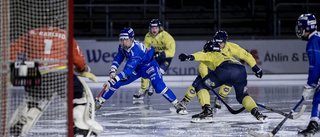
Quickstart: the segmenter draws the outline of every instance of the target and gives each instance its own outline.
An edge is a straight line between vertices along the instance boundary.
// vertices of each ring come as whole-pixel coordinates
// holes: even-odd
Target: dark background
[[[161,20],[165,30],[169,32],[176,40],[202,40],[211,39],[216,30],[224,30],[228,32],[230,39],[296,39],[295,32],[295,23],[298,17],[304,13],[313,13],[316,17],[320,18],[320,2],[317,0],[76,0],[74,4],[74,35],[76,39],[116,40],[122,28],[131,26],[134,30],[137,38],[143,39],[148,30],[148,26],[151,19],[156,18]]]

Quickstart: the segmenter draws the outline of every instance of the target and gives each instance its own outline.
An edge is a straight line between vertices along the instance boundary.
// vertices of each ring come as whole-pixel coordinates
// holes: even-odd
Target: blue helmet
[[[296,34],[298,38],[302,38],[303,35],[304,37],[305,32],[312,32],[316,30],[317,29],[317,25],[315,16],[312,14],[303,14],[301,15],[300,15],[296,23]]]
[[[132,28],[124,28],[123,30],[122,28],[120,35],[119,34],[119,39],[130,39],[134,38],[134,32]]]
[[[207,41],[203,48],[203,51],[206,52],[213,52],[211,51],[215,52],[213,51],[220,52],[221,51],[220,44],[217,42],[213,42],[212,40],[208,40],[210,41]]]
[[[149,29],[152,27],[160,27],[158,28],[162,27],[161,24],[161,22],[157,19],[152,19],[149,24]]]
[[[228,39],[228,35],[226,31],[221,31],[219,30],[215,33],[214,37],[214,41],[219,43],[223,43],[221,42],[226,43]]]

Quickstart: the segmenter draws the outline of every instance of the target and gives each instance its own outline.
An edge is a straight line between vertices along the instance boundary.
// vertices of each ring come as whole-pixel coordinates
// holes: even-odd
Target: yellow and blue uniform
[[[210,72],[194,86],[196,92],[201,92],[201,90],[210,90],[214,88],[218,87],[226,83],[227,83],[234,87],[235,88],[236,96],[237,101],[241,104],[242,104],[250,113],[252,109],[257,107],[253,99],[248,95],[247,88],[247,74],[244,66],[238,61],[234,58],[226,55],[220,52],[208,52],[206,53],[202,52],[198,52],[190,55],[194,56],[194,61],[199,61],[207,66],[212,71]]]
[[[210,96],[208,92],[206,91],[198,92],[194,92],[194,85],[207,75],[211,70],[205,65],[201,62],[200,61],[199,70],[199,74],[192,84],[188,89],[186,93],[184,98],[188,101],[195,97],[195,95],[197,95],[199,100],[200,105],[202,106],[205,104],[209,104],[210,106]],[[221,51],[224,55],[231,57],[235,57],[240,59],[243,60],[248,63],[250,67],[252,67],[256,65],[256,62],[252,55],[245,50],[246,49],[241,48],[238,44],[230,42],[226,42],[225,46],[224,47]],[[226,83],[223,83],[225,84],[221,86],[219,92],[219,96],[222,98],[226,97],[226,96],[230,91],[232,87],[230,84]]]
[[[151,49],[149,48],[154,47],[155,49],[155,53],[159,55],[160,56],[155,57],[156,60],[160,67],[160,70],[163,75],[167,70],[168,70],[171,63],[173,56],[174,58],[175,50],[176,46],[174,38],[167,32],[163,30],[159,32],[160,33],[156,36],[155,36],[150,32],[148,32],[145,36],[145,38],[143,44],[144,44],[146,48]],[[147,88],[148,84],[148,79],[142,79],[141,88],[144,92]]]

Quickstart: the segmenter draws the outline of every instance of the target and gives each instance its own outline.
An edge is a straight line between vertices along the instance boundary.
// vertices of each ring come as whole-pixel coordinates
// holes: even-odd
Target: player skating
[[[160,68],[158,64],[154,58],[153,59],[154,47],[148,50],[141,42],[134,40],[134,32],[132,28],[124,28],[121,32],[119,38],[120,43],[118,48],[118,52],[114,59],[112,64],[110,68],[110,79],[104,84],[107,88],[100,94],[96,100],[96,109],[99,109],[105,101],[109,99],[117,89],[132,82],[141,77],[144,78],[148,78],[151,82],[154,88],[156,93],[160,94],[170,102],[176,109],[178,114],[185,114],[185,108],[179,104],[174,93],[169,89],[163,81],[162,73],[160,72]],[[116,75],[117,70],[119,66],[125,59],[127,60],[126,64],[124,68],[120,73]],[[128,78],[125,80],[120,80],[124,78]]]
[[[22,136],[28,133],[36,123],[55,96],[58,95],[65,99],[65,88],[67,84],[67,80],[66,63],[40,63],[41,81],[41,86],[25,86],[25,91],[28,93],[25,100],[16,111],[12,118],[9,124],[10,126],[10,131],[13,136]],[[11,44],[10,51],[12,61],[16,61],[18,54],[26,54],[25,58],[19,58],[23,61],[56,60],[56,61],[63,60],[67,60],[67,50],[66,45],[67,35],[67,31],[61,29],[57,27],[41,27],[30,31]],[[73,98],[74,106],[73,110],[74,128],[74,133],[87,136],[87,134],[99,136],[103,129],[98,123],[94,121],[94,111],[92,111],[94,102],[90,90],[82,79],[74,75],[74,100]],[[73,39],[73,50],[73,60],[76,71],[83,76],[88,78],[96,82],[96,77],[90,72],[90,68],[86,64],[81,50]]]
[[[302,14],[298,19],[296,23],[296,31],[297,37],[308,42],[306,46],[306,51],[308,56],[309,62],[309,67],[307,84],[304,87],[304,89],[302,95],[306,101],[309,98],[313,95],[312,109],[310,121],[306,129],[301,131],[299,131],[299,134],[306,136],[313,134],[319,130],[319,122],[320,115],[319,111],[320,103],[319,80],[320,74],[320,34],[317,30],[317,25],[315,16],[312,14]]]
[[[194,86],[196,92],[204,92],[215,88],[227,83],[235,88],[236,96],[237,101],[241,104],[258,120],[264,121],[268,117],[260,113],[257,106],[255,102],[249,95],[247,91],[247,74],[244,66],[238,61],[232,57],[226,55],[220,52],[221,49],[219,43],[210,41],[203,47],[205,52],[199,52],[189,55],[183,53],[179,55],[180,61],[199,61],[205,65],[212,70],[212,71],[197,83]],[[199,114],[193,116],[193,118],[198,120],[205,119],[211,117],[210,113],[211,109],[208,105],[204,105],[203,111]]]
[[[150,23],[149,24],[149,31],[145,36],[144,42],[143,43],[146,48],[149,49],[154,46],[155,50],[154,55],[153,55],[157,63],[158,63],[160,67],[160,71],[163,75],[168,70],[175,53],[175,47],[176,47],[174,38],[167,32],[162,28],[161,22],[157,19],[152,19]],[[148,95],[150,96],[154,93],[154,89],[148,79],[141,78],[141,87],[138,93],[134,94],[134,98],[141,99],[143,99],[146,94],[146,91],[148,91]]]
[[[252,55],[242,48],[237,44],[231,42],[227,42],[228,38],[227,32],[218,30],[215,34],[213,40],[218,43],[219,43],[221,49],[221,53],[222,53],[228,56],[235,57],[236,57],[247,62],[252,69],[252,70],[258,78],[261,78],[263,74],[262,69],[259,68],[255,60]],[[194,81],[193,83],[188,89],[184,97],[184,98],[180,103],[185,106],[187,105],[189,101],[197,95],[199,102],[202,107],[205,105],[209,107],[211,107],[210,100],[210,96],[208,92],[209,91],[195,92],[194,87],[195,84],[199,81],[206,75],[208,74],[208,71],[211,71],[207,66],[202,63],[200,63],[199,68],[199,73],[200,73]],[[227,95],[230,91],[232,87],[230,84],[226,83],[225,84],[221,86],[219,91],[219,95],[222,99],[227,96]],[[221,107],[221,101],[216,97],[215,96],[214,103],[214,107],[220,109]]]

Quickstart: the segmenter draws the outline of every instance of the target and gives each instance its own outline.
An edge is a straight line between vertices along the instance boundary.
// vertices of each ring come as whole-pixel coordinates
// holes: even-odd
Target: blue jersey
[[[307,84],[313,87],[314,87],[317,85],[320,75],[320,32],[315,31],[309,35],[309,39],[306,47],[306,51],[308,55],[309,62],[309,66],[308,79]]]
[[[140,42],[138,41],[134,41],[132,45],[129,49],[123,49],[119,44],[118,52],[116,56],[114,58],[112,65],[113,67],[118,68],[119,66],[126,58],[127,62],[122,72],[117,75],[120,79],[125,78],[131,74],[137,67],[144,65],[151,61],[153,52],[154,52],[154,48],[153,48],[149,50]]]

